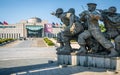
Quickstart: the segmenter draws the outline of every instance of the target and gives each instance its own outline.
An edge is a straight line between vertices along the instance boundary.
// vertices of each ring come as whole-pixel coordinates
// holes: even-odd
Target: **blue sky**
[[[70,8],[75,8],[76,12],[76,15],[80,14],[83,11],[82,6],[86,9],[87,9],[87,8],[86,4],[90,2],[95,3],[97,4],[97,8],[100,9],[105,9],[111,6],[116,6],[118,11],[116,12],[120,13],[120,1],[118,0],[0,0],[0,20],[1,22],[6,21],[10,24],[13,24],[25,19],[26,20],[32,17],[38,17],[42,19],[43,20],[48,20],[49,22],[50,23],[55,22],[59,22],[61,21],[57,18],[49,14],[54,11],[58,8],[63,8],[64,11],[66,11]]]

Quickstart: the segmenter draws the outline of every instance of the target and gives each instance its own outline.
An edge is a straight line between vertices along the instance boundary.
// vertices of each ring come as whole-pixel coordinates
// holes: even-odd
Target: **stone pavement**
[[[56,53],[55,47],[30,47],[31,45],[36,43],[36,39],[34,40],[29,40],[16,42],[16,44],[12,45],[12,48],[8,47],[4,48],[0,48],[0,75],[120,75],[120,73],[116,73],[108,70],[95,68],[82,67],[78,66],[70,66],[62,68],[58,65],[57,66],[56,56],[57,58]],[[55,62],[53,63],[48,63],[50,60],[51,62],[51,60]],[[74,46],[76,47],[75,44]]]
[[[16,70],[20,71],[19,69],[19,66],[20,68],[21,66],[24,71],[24,66],[28,66],[36,65],[40,64],[39,65],[46,63],[48,63],[49,60],[56,61],[56,52],[54,47],[40,47],[42,48],[36,47],[33,47],[29,48],[0,48],[0,56],[1,54],[0,59],[0,75],[7,75],[13,73],[11,70],[15,70],[16,72]],[[34,70],[34,66],[32,67]],[[17,66],[18,68],[16,68]]]
[[[33,42],[31,46],[32,47],[47,47],[47,45],[43,39],[44,38],[35,38],[34,37]]]
[[[103,69],[94,68],[90,68],[78,66],[70,66],[62,68],[60,67],[55,63],[50,63],[52,64],[47,63],[43,64],[40,64],[27,66],[17,67],[7,69],[5,69],[9,71],[4,72],[4,70],[2,70],[1,75],[9,75],[7,74],[14,75],[120,75],[120,73],[118,73],[110,71]],[[4,73],[5,74],[2,73],[3,71]]]
[[[17,40],[11,43],[7,44],[3,46],[0,46],[0,48],[24,48],[37,47],[47,47],[47,45],[44,41],[43,38],[30,38],[32,39],[24,40]]]

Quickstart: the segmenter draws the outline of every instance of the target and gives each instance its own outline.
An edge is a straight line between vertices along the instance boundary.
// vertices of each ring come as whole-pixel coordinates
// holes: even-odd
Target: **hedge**
[[[50,46],[54,46],[55,44],[50,40],[48,38],[44,38],[44,41]]]
[[[4,39],[0,39],[0,44],[2,44],[2,43],[14,40],[15,39],[10,38],[6,38]]]

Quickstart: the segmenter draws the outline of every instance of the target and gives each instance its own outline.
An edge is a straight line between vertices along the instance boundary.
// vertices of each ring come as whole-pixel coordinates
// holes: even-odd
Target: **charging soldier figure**
[[[57,42],[60,43],[60,48],[59,46],[56,50],[58,51],[64,47],[64,44],[62,36],[62,31],[58,33],[57,36]],[[60,14],[61,15],[64,13],[62,8],[59,8],[55,11],[57,12],[52,12],[51,15],[53,15],[57,17],[58,18],[60,18]],[[66,23],[67,23],[67,22],[66,21]]]
[[[104,33],[106,38],[110,40],[113,39],[115,43],[115,49],[120,55],[120,27],[119,29],[120,25],[120,14],[116,13],[117,10],[116,7],[112,6],[113,7],[109,7],[108,10],[102,10],[101,14],[102,14],[103,19],[102,20],[105,26],[106,30]]]
[[[108,40],[107,40],[101,32],[101,29],[100,31],[98,20],[99,20],[101,16],[96,10],[96,8],[97,4],[93,3],[89,3],[87,4],[88,6],[88,11],[85,11],[80,14],[80,19],[82,20],[86,20],[88,26],[88,30],[86,30],[82,33],[79,35],[78,42],[81,47],[79,51],[76,52],[77,54],[82,53],[86,53],[87,51],[85,47],[86,44],[85,39],[86,39],[92,36],[93,37],[105,48],[110,51],[112,52],[108,55],[111,56],[117,56],[118,54],[115,50],[113,44]]]
[[[69,53],[73,50],[72,49],[70,45],[70,40],[74,38],[77,38],[77,35],[81,33],[82,31],[83,33],[83,29],[84,30],[82,25],[79,21],[79,19],[76,15],[75,17],[75,10],[72,8],[69,9],[68,12],[63,12],[63,9],[62,8],[58,8],[56,11],[56,13],[54,14],[58,19],[59,17],[65,26],[66,26],[63,31],[58,34],[58,38],[60,39],[62,44],[61,45],[62,47],[58,49],[58,54],[59,52],[62,53],[60,52],[65,53]],[[62,39],[59,38],[60,36],[61,38]]]

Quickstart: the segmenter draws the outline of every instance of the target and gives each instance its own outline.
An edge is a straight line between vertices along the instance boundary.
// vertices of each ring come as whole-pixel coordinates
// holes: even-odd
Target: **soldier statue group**
[[[78,18],[75,14],[75,10],[74,8],[70,8],[67,12],[64,12],[62,8],[58,8],[55,13],[51,13],[51,14],[56,16],[57,18],[61,19],[61,20],[65,26],[63,31],[59,32],[57,36],[57,40],[60,44],[60,47],[57,48],[57,53],[69,53],[74,52],[76,54],[86,54],[90,53],[94,54],[107,55],[111,57],[118,56],[120,55],[120,14],[115,12],[117,11],[116,7],[112,6],[107,9],[102,10],[100,9],[96,9],[97,4],[93,3],[88,3],[87,6],[88,6],[88,10],[84,10],[83,12],[79,14],[79,16]],[[80,46],[80,48],[78,50],[74,51],[71,46],[69,41],[73,39],[75,39],[78,43]],[[102,21],[106,30],[105,32],[101,32],[101,30],[99,26],[99,21]],[[115,46],[111,43],[111,39],[115,41],[114,42]]]

